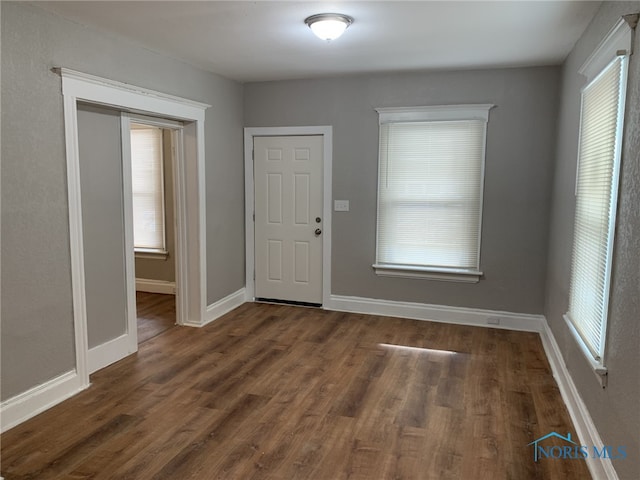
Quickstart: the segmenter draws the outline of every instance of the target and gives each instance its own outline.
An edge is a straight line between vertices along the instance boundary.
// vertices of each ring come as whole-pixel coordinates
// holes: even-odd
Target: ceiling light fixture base
[[[317,37],[328,42],[336,39],[341,36],[344,32],[354,21],[352,17],[343,14],[331,13],[324,13],[310,16],[304,20],[305,24],[310,28]]]

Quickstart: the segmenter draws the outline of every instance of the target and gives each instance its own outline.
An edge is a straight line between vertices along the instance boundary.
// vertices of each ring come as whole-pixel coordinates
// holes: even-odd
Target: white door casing
[[[134,248],[132,190],[131,143],[130,131],[132,121],[171,130],[172,140],[172,145],[182,145],[183,131],[183,124],[179,122],[136,114],[121,112],[121,141],[123,170],[123,189],[124,223],[125,264],[127,307],[127,332],[123,338],[128,346],[119,350],[110,345],[111,354],[101,355],[100,351],[106,349],[89,349],[89,374],[138,350],[137,324],[135,261]],[[183,163],[182,150],[174,147],[175,151],[167,154],[171,160],[173,170]],[[183,309],[176,307],[176,324],[183,324],[182,317]],[[182,247],[179,243],[181,239],[175,238],[176,253],[180,254]],[[182,213],[174,207],[174,211],[176,215],[176,223],[180,224],[184,221],[177,217]],[[176,281],[180,271],[178,261],[172,259],[176,264]],[[175,291],[176,305],[180,305],[179,291]],[[176,191],[176,177],[175,172],[172,178],[174,183],[172,191]],[[168,201],[175,202],[175,195]]]
[[[204,323],[206,304],[206,273],[201,266],[206,265],[205,236],[204,130],[205,112],[209,105],[63,68],[56,68],[62,77],[69,214],[69,221],[75,346],[75,373],[71,388],[82,389],[89,385],[89,366],[83,248],[77,125],[77,101],[114,107],[122,111],[135,112],[159,116],[185,122],[183,144],[176,146],[184,153],[184,162],[178,166],[175,177],[176,187],[176,210],[180,210],[183,221],[177,225],[177,234],[181,240],[177,260],[176,282],[180,293],[180,304],[182,324],[199,326]]]
[[[255,297],[259,298],[318,304],[322,304],[322,285],[323,201],[322,178],[323,137],[317,136],[282,136],[254,137],[255,221]]]
[[[320,136],[322,140],[322,213],[321,217],[322,241],[322,305],[325,307],[330,304],[331,288],[331,269],[332,189],[332,134],[333,130],[331,126],[286,126],[282,127],[248,127],[244,129],[245,198],[245,236],[246,280],[245,297],[247,301],[252,301],[256,298],[255,291],[255,251],[254,196],[255,192],[254,181],[253,149],[255,137],[270,136]]]

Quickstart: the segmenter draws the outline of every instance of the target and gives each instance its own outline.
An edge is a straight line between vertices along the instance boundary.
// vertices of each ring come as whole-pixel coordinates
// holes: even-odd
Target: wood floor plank
[[[258,479],[297,480],[378,479],[433,480],[456,479],[572,480],[589,478],[585,463],[574,460],[543,459],[535,464],[529,442],[553,430],[563,433],[574,432],[537,334],[443,324],[286,306],[247,303],[200,330],[174,326],[147,339],[135,354],[94,374],[91,388],[1,435],[2,474],[6,480],[47,479],[89,480],[210,479],[235,480]]]
[[[167,295],[144,292],[136,292],[137,327],[138,342],[142,343],[175,326],[176,320],[176,316],[175,295]]]

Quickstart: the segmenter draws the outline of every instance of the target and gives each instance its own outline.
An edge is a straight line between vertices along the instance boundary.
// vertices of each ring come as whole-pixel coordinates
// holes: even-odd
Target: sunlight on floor
[[[443,350],[424,348],[407,346],[403,345],[399,345],[383,343],[379,343],[378,346],[389,349],[394,350],[400,350],[415,353],[420,353],[440,355],[456,355],[461,354],[458,352]]]

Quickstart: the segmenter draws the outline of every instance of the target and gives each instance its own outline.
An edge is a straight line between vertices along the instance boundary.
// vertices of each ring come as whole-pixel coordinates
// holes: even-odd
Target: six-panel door
[[[322,178],[323,136],[309,136],[254,137],[255,224],[255,298],[322,304]]]

